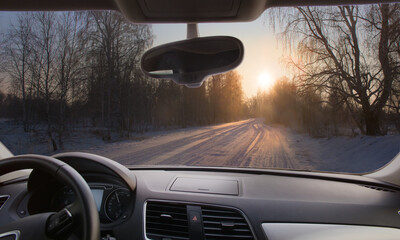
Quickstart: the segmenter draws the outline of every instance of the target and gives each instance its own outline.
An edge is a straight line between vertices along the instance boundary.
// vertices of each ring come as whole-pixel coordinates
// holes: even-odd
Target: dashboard
[[[267,239],[272,240],[295,239],[335,239],[331,236],[343,236],[347,239],[383,239],[396,239],[387,236],[399,236],[400,226],[400,189],[396,186],[360,176],[352,175],[265,170],[187,167],[136,167],[129,170],[112,161],[104,162],[85,157],[72,156],[63,160],[78,170],[88,183],[95,200],[101,223],[101,234],[104,239],[207,239],[211,240],[228,239]],[[51,177],[34,170],[29,176],[0,184],[0,196],[8,196],[0,210],[0,226],[15,219],[42,212],[56,211],[74,202],[75,196],[71,188]]]

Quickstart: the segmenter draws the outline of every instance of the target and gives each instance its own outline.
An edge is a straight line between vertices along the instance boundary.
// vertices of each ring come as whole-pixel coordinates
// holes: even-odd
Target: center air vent
[[[0,195],[0,210],[8,199],[10,197],[8,196],[2,195],[1,197]]]
[[[229,207],[215,206],[187,203],[177,203],[158,201],[148,201],[146,207],[145,233],[147,239],[156,240],[184,240],[192,238],[196,239],[215,240],[253,240],[254,237],[249,225],[243,215],[240,211]]]
[[[242,214],[237,211],[232,209],[216,207],[202,206],[202,216],[204,228],[204,235],[206,240],[221,240],[246,239],[250,240],[254,238],[247,222],[242,215]]]
[[[184,240],[189,239],[188,223],[187,216],[187,210],[185,204],[181,204],[161,202],[148,202],[146,209],[146,237],[153,240],[170,239],[177,239]]]

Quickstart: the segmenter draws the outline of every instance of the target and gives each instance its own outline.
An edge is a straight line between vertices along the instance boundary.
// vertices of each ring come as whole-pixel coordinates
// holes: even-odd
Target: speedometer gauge
[[[129,190],[120,188],[121,189],[117,189],[110,194],[107,198],[105,206],[105,211],[106,215],[109,219],[113,221],[117,220],[122,217],[127,210],[129,206],[131,198],[131,194]]]

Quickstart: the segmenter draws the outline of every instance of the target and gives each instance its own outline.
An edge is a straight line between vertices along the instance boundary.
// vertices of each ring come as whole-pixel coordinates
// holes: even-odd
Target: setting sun
[[[262,72],[258,77],[258,84],[262,89],[266,90],[272,87],[273,83],[273,79],[271,75],[265,72]]]

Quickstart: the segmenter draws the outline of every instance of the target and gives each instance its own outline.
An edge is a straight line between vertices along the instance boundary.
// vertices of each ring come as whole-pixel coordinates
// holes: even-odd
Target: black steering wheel
[[[50,212],[37,214],[16,220],[5,226],[0,227],[0,238],[11,239],[31,240],[36,239],[66,239],[76,228],[81,227],[84,240],[100,240],[100,228],[99,217],[94,198],[88,185],[81,175],[75,169],[63,162],[54,158],[38,155],[22,155],[0,160],[0,176],[17,170],[28,169],[37,169],[50,174],[59,180],[70,186],[76,194],[76,201],[58,212]]]

